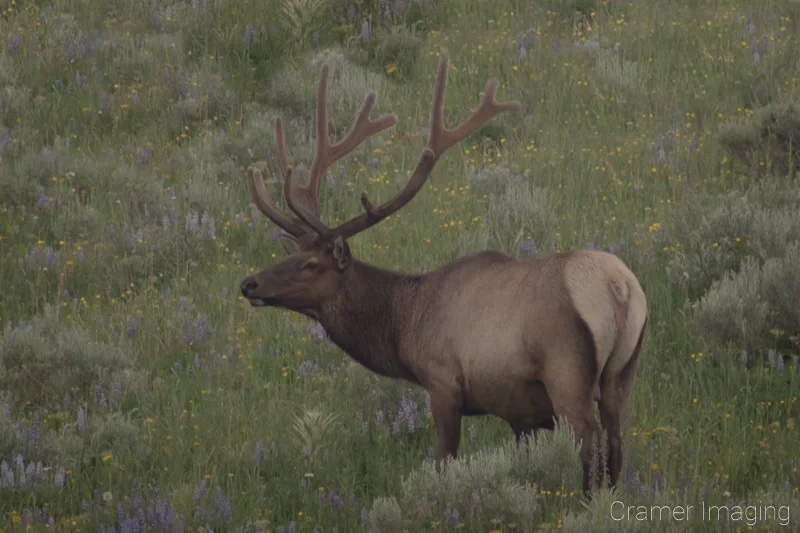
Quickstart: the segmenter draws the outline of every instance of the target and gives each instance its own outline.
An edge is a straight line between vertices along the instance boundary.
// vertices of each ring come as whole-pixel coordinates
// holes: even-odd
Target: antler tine
[[[430,127],[431,133],[427,145],[433,152],[437,159],[448,149],[479,129],[490,120],[503,112],[520,110],[521,104],[517,101],[498,103],[495,99],[495,94],[498,82],[493,78],[488,80],[480,106],[466,119],[452,130],[445,127],[443,117],[444,92],[446,85],[446,73],[441,72],[442,67],[446,70],[446,58],[440,65],[440,70],[437,76],[437,84],[433,101]]]
[[[495,116],[507,111],[517,110],[521,107],[518,101],[499,103],[494,100],[497,83],[493,78],[488,81],[480,107],[468,118],[451,131],[444,127],[443,108],[449,61],[447,53],[442,51],[434,89],[431,110],[430,133],[427,144],[411,177],[404,187],[393,198],[377,207],[373,206],[365,191],[360,198],[365,211],[331,231],[348,238],[368,228],[402,208],[417,194],[430,175],[437,161],[446,150],[479,128]]]
[[[285,136],[283,131],[281,118],[277,117],[275,120],[275,127],[276,147],[278,158],[278,162],[281,173],[285,177],[290,168],[285,142]]]
[[[246,172],[249,191],[253,202],[265,216],[271,220],[277,225],[293,236],[298,237],[307,231],[299,225],[289,216],[280,210],[271,198],[266,190],[261,173],[256,169],[249,167]],[[288,175],[291,175],[291,168],[288,168]]]
[[[316,146],[307,186],[298,186],[285,171],[289,167],[286,152],[283,133],[280,121],[276,121],[276,139],[279,145],[278,150],[279,162],[285,178],[284,192],[287,204],[299,219],[322,237],[329,237],[332,233],[331,229],[324,225],[319,217],[319,192],[324,174],[331,164],[350,153],[369,137],[395,125],[397,120],[394,115],[384,115],[372,121],[369,117],[377,96],[373,91],[367,94],[350,130],[339,142],[330,145],[327,105],[327,82],[329,70],[328,65],[322,65],[317,94],[316,123]],[[297,200],[302,197],[302,202]]]
[[[320,219],[310,213],[302,206],[295,201],[295,197],[292,190],[293,185],[291,167],[289,167],[289,171],[285,174],[284,185],[284,194],[287,205],[301,221],[318,234],[322,239],[330,237],[331,231]]]

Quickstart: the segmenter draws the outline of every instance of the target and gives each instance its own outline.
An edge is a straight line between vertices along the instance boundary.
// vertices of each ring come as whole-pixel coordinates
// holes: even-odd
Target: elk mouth
[[[278,305],[279,301],[276,297],[258,298],[253,297],[253,298],[248,297],[248,300],[251,306],[256,307],[274,306]]]

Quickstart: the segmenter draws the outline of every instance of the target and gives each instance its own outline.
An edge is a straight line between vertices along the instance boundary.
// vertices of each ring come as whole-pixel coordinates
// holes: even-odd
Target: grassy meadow
[[[800,106],[800,3],[796,0],[739,0],[636,2],[624,0],[186,0],[0,0],[0,531],[160,532],[543,531],[800,531],[800,360]],[[509,426],[491,417],[464,419],[460,460],[438,475],[431,464],[436,435],[423,390],[371,375],[329,342],[320,326],[286,311],[250,308],[237,289],[243,277],[283,258],[277,230],[251,203],[243,172],[251,164],[261,168],[274,199],[284,206],[274,146],[274,118],[282,116],[296,179],[304,182],[314,151],[314,96],[320,64],[331,64],[329,103],[332,138],[348,130],[367,90],[379,92],[374,114],[396,112],[398,123],[331,168],[322,187],[322,219],[330,225],[359,213],[362,189],[376,202],[388,199],[406,181],[426,140],[431,93],[440,50],[447,50],[451,61],[444,116],[450,128],[476,108],[487,79],[498,78],[498,101],[519,99],[523,112],[503,115],[445,154],[424,189],[405,209],[350,241],[354,256],[386,268],[425,272],[464,254],[492,247],[521,258],[592,247],[619,254],[639,278],[648,297],[649,323],[623,440],[623,479],[615,494],[604,489],[589,504],[579,495],[581,469],[573,434],[564,426],[516,449]],[[652,505],[753,507],[743,516],[649,519]],[[648,507],[648,519],[614,519],[614,500]]]

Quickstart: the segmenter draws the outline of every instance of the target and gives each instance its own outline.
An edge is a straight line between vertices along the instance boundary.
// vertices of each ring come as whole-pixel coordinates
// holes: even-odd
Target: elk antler
[[[298,236],[309,228],[325,240],[337,234],[346,239],[374,225],[402,208],[417,194],[431,173],[437,161],[445,151],[477,130],[494,117],[504,112],[521,109],[518,101],[499,103],[494,99],[497,83],[495,79],[488,80],[479,109],[454,129],[444,127],[443,108],[449,62],[447,52],[442,52],[433,93],[430,122],[430,133],[426,146],[410,179],[399,193],[388,201],[375,208],[364,191],[360,197],[365,212],[332,229],[326,226],[319,217],[319,190],[325,171],[336,161],[348,154],[365,140],[396,123],[395,115],[385,115],[373,121],[368,118],[376,98],[375,92],[368,93],[351,129],[339,143],[330,145],[327,111],[327,88],[328,66],[324,65],[321,70],[317,98],[316,129],[317,143],[308,183],[305,187],[298,186],[292,179],[292,169],[288,162],[281,119],[276,119],[275,127],[279,166],[284,177],[284,193],[287,204],[302,224],[298,224],[293,218],[280,211],[268,195],[258,172],[248,169],[248,186],[254,202],[264,214],[289,233]]]
[[[300,186],[292,180],[292,169],[289,164],[281,118],[275,120],[276,144],[279,166],[284,179],[284,195],[288,206],[302,224],[298,224],[293,218],[279,211],[268,195],[261,181],[259,185],[248,170],[248,180],[250,192],[254,202],[264,214],[289,233],[294,234],[300,228],[301,233],[307,232],[301,225],[307,226],[322,236],[330,235],[330,231],[319,219],[320,189],[325,172],[333,163],[347,155],[368,138],[396,124],[396,117],[392,115],[384,115],[373,121],[369,117],[376,100],[376,95],[373,91],[366,95],[361,108],[349,132],[338,143],[330,144],[327,102],[327,83],[329,70],[328,65],[322,65],[317,93],[316,114],[316,147],[307,185]]]
[[[295,222],[292,217],[280,210],[269,195],[264,185],[263,178],[259,170],[249,167],[246,172],[248,187],[253,202],[265,216],[271,220],[277,225],[293,236],[298,237],[307,232],[304,228]],[[289,167],[286,174],[291,175],[291,170]]]
[[[447,52],[442,52],[433,94],[430,122],[430,134],[426,146],[412,175],[404,187],[390,200],[376,207],[372,205],[365,191],[360,197],[365,212],[328,231],[332,234],[338,234],[346,239],[374,225],[402,208],[417,194],[431,173],[437,161],[445,151],[477,130],[494,117],[504,112],[521,109],[518,101],[498,103],[494,98],[497,85],[496,79],[489,79],[480,106],[470,117],[453,129],[447,129],[444,124],[443,107],[449,62]]]

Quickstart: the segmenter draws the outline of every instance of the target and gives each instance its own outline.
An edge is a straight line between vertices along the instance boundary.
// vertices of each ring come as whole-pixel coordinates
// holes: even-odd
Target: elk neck
[[[413,334],[413,305],[422,290],[424,275],[410,275],[382,269],[353,259],[344,275],[339,289],[334,296],[322,304],[318,310],[318,318],[332,341],[351,357],[370,370],[384,376],[418,382],[404,359],[403,346],[408,344],[408,335]]]

